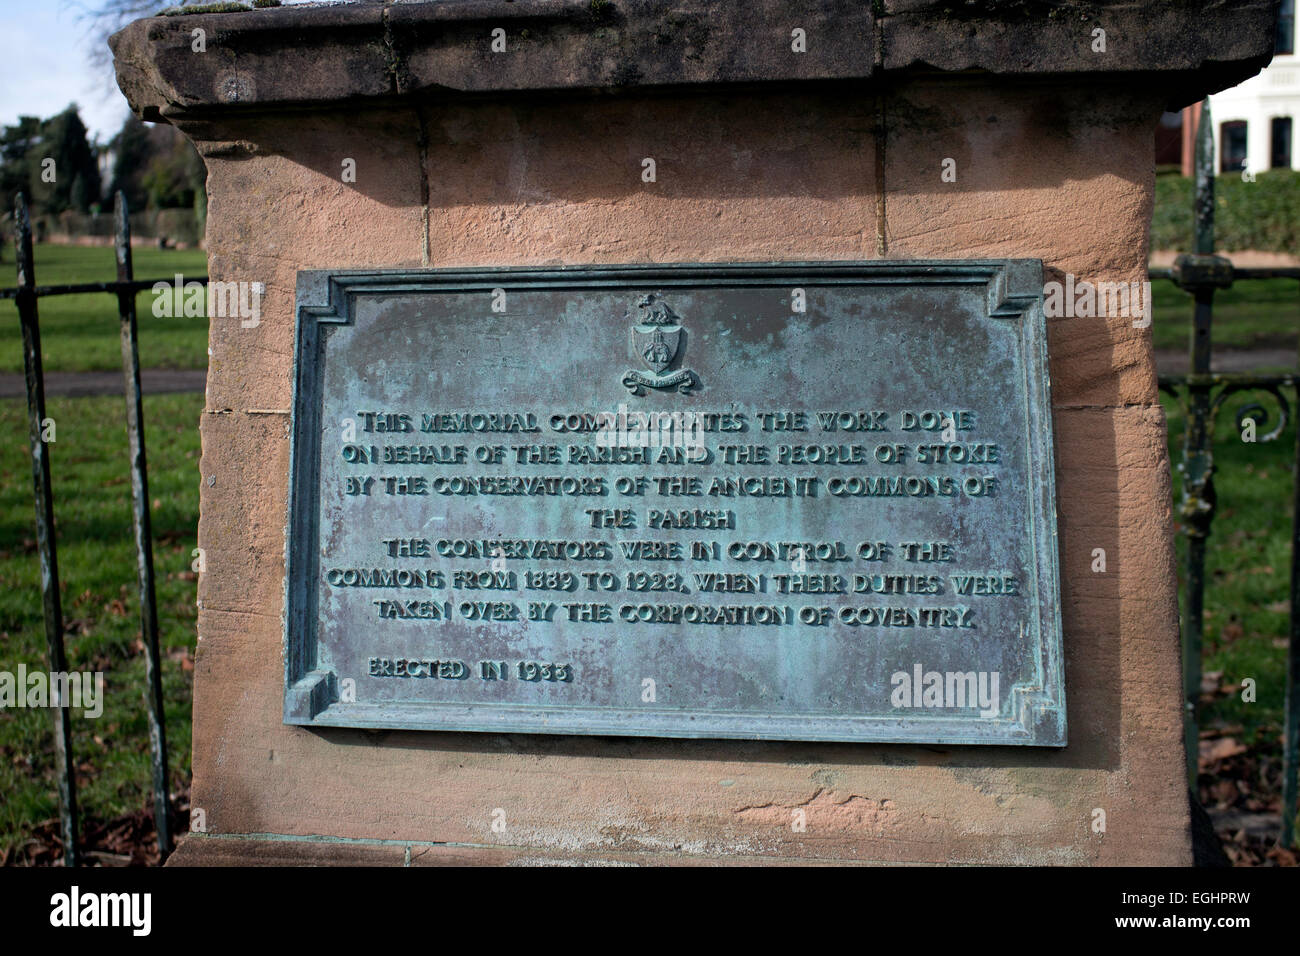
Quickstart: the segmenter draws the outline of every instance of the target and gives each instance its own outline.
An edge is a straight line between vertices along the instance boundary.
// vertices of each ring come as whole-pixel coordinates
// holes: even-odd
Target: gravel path
[[[69,396],[124,395],[124,382],[122,372],[46,372],[44,376],[46,396]],[[206,370],[144,369],[141,374],[142,389],[145,394],[155,394],[205,391]],[[24,398],[26,394],[25,377],[16,373],[0,373],[0,398]]]
[[[1292,349],[1264,349],[1232,350],[1227,348],[1212,352],[1211,372],[1248,372],[1263,368],[1284,369],[1295,369],[1297,365],[1297,352]],[[1161,350],[1155,352],[1158,373],[1163,374],[1186,374],[1189,370],[1189,353],[1185,350]]]

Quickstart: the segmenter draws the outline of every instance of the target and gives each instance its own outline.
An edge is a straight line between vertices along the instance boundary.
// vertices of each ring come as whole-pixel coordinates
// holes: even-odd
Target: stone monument
[[[193,826],[171,863],[423,863],[827,861],[876,863],[1189,864],[1190,854],[1167,444],[1151,349],[1146,263],[1156,119],[1255,73],[1270,57],[1275,3],[1015,4],[577,0],[323,5],[165,16],[136,22],[111,39],[120,85],[138,116],[177,125],[207,163],[210,351],[201,466],[199,638],[194,687]]]

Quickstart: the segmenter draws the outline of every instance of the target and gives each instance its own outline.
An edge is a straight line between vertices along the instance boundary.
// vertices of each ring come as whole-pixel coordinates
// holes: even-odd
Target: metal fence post
[[[1160,387],[1181,402],[1185,415],[1180,512],[1188,542],[1186,611],[1183,621],[1183,678],[1185,698],[1185,742],[1189,785],[1195,790],[1198,773],[1199,728],[1198,713],[1202,667],[1206,542],[1216,511],[1213,448],[1213,422],[1225,399],[1234,392],[1258,390],[1268,392],[1280,403],[1281,414],[1278,426],[1258,440],[1271,442],[1282,434],[1290,418],[1289,404],[1282,389],[1298,387],[1296,375],[1211,374],[1212,306],[1216,289],[1231,287],[1235,279],[1300,278],[1300,271],[1290,267],[1238,269],[1226,258],[1214,254],[1215,182],[1214,133],[1208,100],[1202,107],[1197,135],[1194,203],[1195,253],[1178,256],[1172,270],[1151,270],[1151,278],[1168,278],[1195,298],[1195,308],[1190,347],[1191,369],[1188,376],[1160,376]],[[1292,546],[1290,639],[1287,660],[1280,846],[1293,846],[1296,842],[1300,761],[1300,505],[1300,431],[1297,435]],[[1260,406],[1247,405],[1237,413],[1238,426],[1255,411],[1264,412]],[[1183,403],[1179,390],[1185,390],[1187,401]]]
[[[1197,715],[1202,669],[1204,577],[1206,541],[1215,512],[1212,457],[1210,451],[1210,387],[1195,384],[1188,389],[1188,413],[1184,431],[1182,516],[1187,532],[1187,600],[1183,640],[1183,677],[1185,700],[1185,742],[1189,786],[1195,791],[1198,771],[1199,729]],[[1197,138],[1194,210],[1196,254],[1208,256],[1214,252],[1214,139],[1208,99],[1202,107]],[[1191,346],[1191,375],[1207,375],[1210,370],[1213,285],[1189,289],[1196,299]]]
[[[67,673],[57,559],[50,466],[44,433],[47,421],[45,405],[42,356],[34,275],[31,227],[26,198],[20,191],[15,202],[18,289],[16,299],[21,323],[29,420],[29,439],[35,497],[37,550],[39,555],[48,662],[52,674]],[[64,846],[63,862],[66,867],[78,864],[76,787],[71,758],[71,712],[68,700],[60,700],[52,707],[55,724],[54,747],[59,789],[61,833]]]
[[[1290,597],[1290,626],[1287,656],[1283,744],[1283,768],[1280,846],[1289,847],[1296,845],[1296,819],[1299,812],[1297,786],[1300,766],[1300,607],[1296,607],[1300,599],[1300,425],[1296,437],[1296,469],[1293,477],[1294,497],[1291,580]]]
[[[127,286],[118,289],[121,349],[126,398],[127,428],[130,454],[134,531],[138,572],[142,639],[146,653],[147,704],[150,739],[155,822],[161,862],[171,852],[170,809],[166,734],[152,548],[152,536],[149,500],[134,288]],[[115,246],[118,283],[130,283],[134,281],[128,209],[124,194],[119,191],[115,197]]]

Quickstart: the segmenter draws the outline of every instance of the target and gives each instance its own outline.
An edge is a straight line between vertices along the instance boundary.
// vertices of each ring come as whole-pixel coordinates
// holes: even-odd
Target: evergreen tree
[[[43,123],[39,143],[27,150],[28,188],[34,206],[44,213],[58,213],[68,210],[86,212],[100,199],[100,181],[96,156],[87,139],[87,131],[78,114],[74,103],[63,112]]]
[[[36,116],[21,116],[17,125],[4,127],[0,134],[0,212],[13,213],[15,194],[29,189],[30,171],[29,156],[41,140],[42,121]]]
[[[110,199],[119,191],[123,192],[130,210],[139,211],[146,207],[147,193],[142,181],[152,153],[148,126],[132,114],[128,116],[121,129],[109,144],[114,154],[113,170],[108,193]]]

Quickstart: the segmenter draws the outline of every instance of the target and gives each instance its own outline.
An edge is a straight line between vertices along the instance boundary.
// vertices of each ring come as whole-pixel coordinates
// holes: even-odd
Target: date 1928
[[[465,680],[475,673],[465,661],[456,659],[429,659],[370,657],[368,671],[370,677],[425,678],[451,680]],[[518,660],[512,663],[504,660],[480,660],[478,664],[478,677],[483,680],[509,680],[512,674],[519,680],[530,682],[573,682],[575,673],[573,664],[528,660]]]

